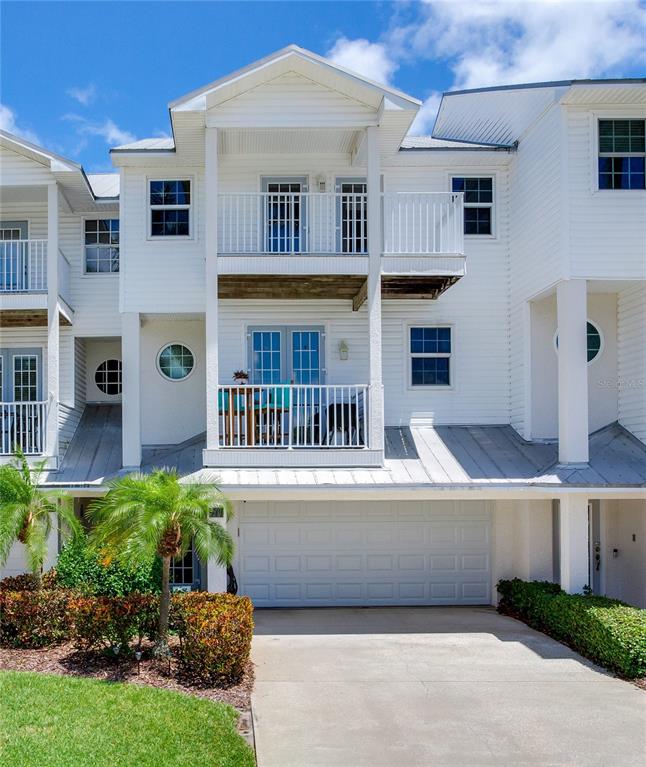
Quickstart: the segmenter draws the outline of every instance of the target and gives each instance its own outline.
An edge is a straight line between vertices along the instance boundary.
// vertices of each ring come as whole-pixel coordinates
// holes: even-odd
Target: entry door
[[[306,252],[306,205],[303,193],[307,191],[306,178],[263,178],[263,190],[265,194],[265,252],[272,253],[283,253],[288,254]]]
[[[364,179],[337,179],[336,187],[337,197],[337,251],[341,253],[356,254],[367,254],[367,185]]]
[[[0,289],[7,291],[14,291],[21,290],[26,283],[28,265],[23,246],[19,241],[28,239],[28,225],[26,221],[1,221],[0,226]]]
[[[593,501],[588,504],[589,534],[589,583],[593,594],[598,595],[602,594],[602,566],[601,519],[599,501]]]
[[[249,367],[251,371],[251,382],[255,384],[271,384],[288,383],[317,385],[323,383],[324,375],[324,333],[320,327],[275,327],[253,328],[249,330]]]

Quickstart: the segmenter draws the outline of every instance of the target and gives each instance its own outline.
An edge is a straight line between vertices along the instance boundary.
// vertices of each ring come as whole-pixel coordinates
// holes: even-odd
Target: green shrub
[[[36,577],[30,573],[26,573],[15,576],[10,576],[0,581],[0,591],[33,591],[37,590],[39,586]],[[53,589],[57,588],[56,570],[51,570],[43,574],[41,580],[40,587],[44,589]]]
[[[68,638],[70,624],[68,612],[69,603],[75,594],[67,590],[42,590],[36,591],[0,591],[0,645],[23,648],[37,648],[59,644]]]
[[[130,651],[130,644],[135,637],[139,646],[145,636],[153,641],[156,639],[159,608],[159,599],[156,595],[134,593],[124,597],[80,596],[71,600],[69,612],[73,627],[72,637],[77,648],[85,651],[95,649],[119,646],[124,653]]]
[[[253,632],[253,606],[250,599],[229,594],[212,594],[201,592],[173,595],[172,621],[182,640],[182,662],[187,670],[203,678],[232,681],[238,680],[242,675],[249,657]]]
[[[158,559],[152,564],[129,567],[115,561],[108,563],[103,562],[99,553],[88,545],[87,539],[83,536],[78,536],[66,545],[60,552],[56,568],[57,582],[60,587],[74,589],[89,595],[104,596],[125,596],[131,593],[159,593],[161,586],[161,564]]]
[[[631,607],[617,600],[602,597],[566,594],[558,585],[545,582],[526,582],[515,579],[510,581],[501,581],[497,587],[501,597],[499,611],[518,614],[531,625],[570,645],[574,649],[592,660],[629,678],[646,676],[646,611]]]

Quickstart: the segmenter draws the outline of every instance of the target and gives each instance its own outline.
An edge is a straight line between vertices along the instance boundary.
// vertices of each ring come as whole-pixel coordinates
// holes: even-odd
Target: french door
[[[265,194],[265,252],[272,253],[300,253],[306,251],[306,205],[303,193],[307,191],[306,179],[302,178],[263,178],[263,190]]]
[[[0,290],[9,291],[16,291],[21,289],[26,283],[28,265],[25,255],[24,245],[19,241],[27,239],[28,225],[26,221],[1,221],[0,226]]]
[[[270,326],[261,328],[251,328],[248,335],[249,343],[249,359],[250,379],[253,384],[271,384],[288,383],[308,385],[322,384],[324,380],[324,334],[322,328],[305,326],[301,327],[286,327]]]
[[[367,254],[367,183],[361,179],[337,179],[336,187],[337,199],[337,251],[346,254]]]

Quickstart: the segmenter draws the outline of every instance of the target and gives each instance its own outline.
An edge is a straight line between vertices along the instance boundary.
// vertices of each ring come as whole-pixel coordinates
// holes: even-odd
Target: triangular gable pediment
[[[211,105],[207,98],[207,124],[225,127],[230,126],[248,126],[252,127],[286,125],[314,126],[337,125],[362,126],[376,123],[378,108],[351,97],[292,70],[275,77],[227,99]]]

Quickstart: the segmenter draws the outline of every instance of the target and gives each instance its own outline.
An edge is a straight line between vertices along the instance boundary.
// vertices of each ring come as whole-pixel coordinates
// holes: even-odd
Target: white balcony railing
[[[0,292],[45,292],[47,288],[47,240],[12,240],[0,242]]]
[[[254,385],[219,385],[218,399],[220,446],[224,448],[262,448],[309,449],[349,448],[362,449],[368,447],[368,407],[369,385],[300,385],[296,384]]]
[[[218,251],[223,254],[285,254],[290,255],[309,254],[364,255],[368,252],[367,231],[367,195],[334,193],[266,193],[224,193],[219,195],[218,220]],[[463,253],[463,194],[444,193],[430,194],[396,193],[382,195],[382,252],[387,255],[434,255]]]
[[[46,417],[46,402],[37,401],[35,402],[0,402],[0,455],[10,455],[14,453],[16,446],[20,447],[26,455],[35,455],[44,453],[45,443]]]
[[[463,254],[463,193],[397,193],[384,195],[383,200],[383,253],[389,255],[426,255]]]

